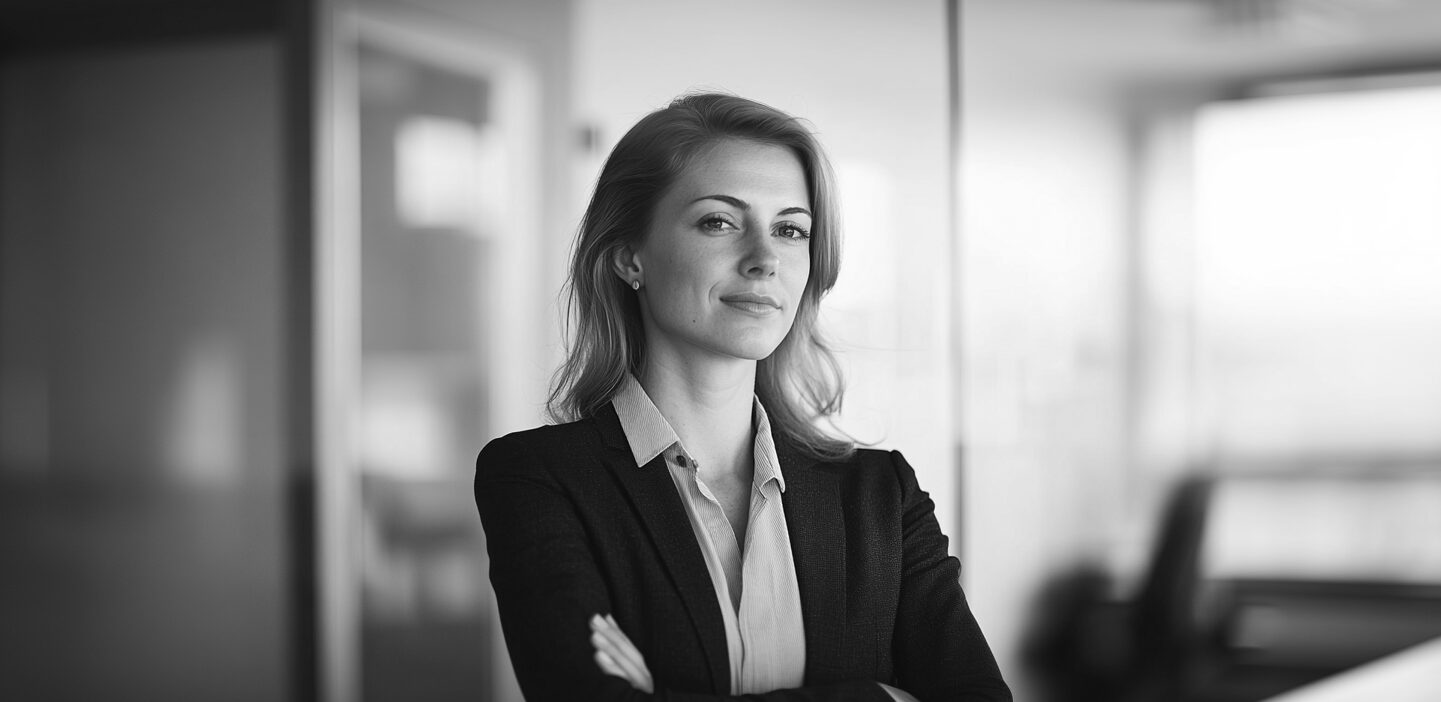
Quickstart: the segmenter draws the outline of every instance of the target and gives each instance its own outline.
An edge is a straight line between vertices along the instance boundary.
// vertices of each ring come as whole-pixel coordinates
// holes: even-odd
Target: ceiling
[[[1185,80],[1218,80],[1300,76],[1330,72],[1402,67],[1441,68],[1441,2],[1434,0],[1004,0],[962,0],[964,40],[975,46],[977,56],[1005,56],[1018,70],[1041,65],[1047,72],[1132,84]]]

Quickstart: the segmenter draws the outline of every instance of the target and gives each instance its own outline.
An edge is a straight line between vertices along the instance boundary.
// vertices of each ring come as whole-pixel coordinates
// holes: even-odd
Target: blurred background
[[[847,256],[823,319],[843,352],[851,387],[841,425],[860,438],[904,451],[935,500],[972,605],[1018,700],[1261,700],[1367,663],[1433,650],[1441,631],[1441,191],[1441,3],[1421,0],[740,0],[725,4],[648,0],[5,0],[0,5],[0,698],[8,700],[520,700],[499,633],[471,491],[474,454],[493,436],[542,423],[547,378],[562,356],[558,301],[570,241],[604,156],[635,119],[691,88],[727,89],[808,118],[829,150],[840,180]],[[1441,691],[1436,673],[1344,700]]]

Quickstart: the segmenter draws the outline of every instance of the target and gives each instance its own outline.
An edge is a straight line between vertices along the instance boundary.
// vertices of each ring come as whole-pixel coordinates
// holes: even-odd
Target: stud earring
[[[637,291],[641,288],[641,284],[639,280],[634,280],[630,283],[633,290]]]

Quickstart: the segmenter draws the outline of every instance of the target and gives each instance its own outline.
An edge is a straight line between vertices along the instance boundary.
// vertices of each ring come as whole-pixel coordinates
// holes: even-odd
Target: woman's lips
[[[782,308],[779,301],[772,297],[754,293],[738,293],[720,297],[721,301],[729,306],[754,315],[766,315],[777,312]]]

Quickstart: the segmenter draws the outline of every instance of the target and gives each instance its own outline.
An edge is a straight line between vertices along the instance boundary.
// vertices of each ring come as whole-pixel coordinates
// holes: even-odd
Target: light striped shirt
[[[757,398],[753,403],[754,471],[744,549],[739,543],[721,505],[699,475],[698,468],[671,427],[636,380],[629,375],[613,403],[639,470],[661,455],[683,503],[713,583],[723,617],[729,653],[731,694],[755,694],[802,685],[806,653],[798,584],[782,502],[785,485],[766,412]]]

